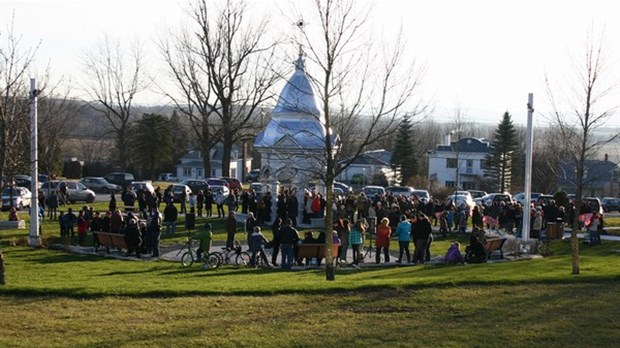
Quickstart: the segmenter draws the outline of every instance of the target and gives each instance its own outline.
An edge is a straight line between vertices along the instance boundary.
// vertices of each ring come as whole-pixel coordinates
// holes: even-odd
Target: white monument
[[[305,71],[303,55],[301,53],[295,64],[295,72],[287,82],[280,95],[277,104],[271,113],[271,120],[264,130],[257,135],[254,146],[261,155],[261,182],[268,185],[268,189],[272,195],[272,218],[276,217],[276,198],[281,185],[287,188],[296,189],[300,216],[303,211],[303,205],[304,187],[325,186],[320,179],[320,174],[325,172],[325,140],[326,134],[324,117],[318,107],[313,90]],[[339,139],[337,135],[332,135],[332,144],[337,147]]]

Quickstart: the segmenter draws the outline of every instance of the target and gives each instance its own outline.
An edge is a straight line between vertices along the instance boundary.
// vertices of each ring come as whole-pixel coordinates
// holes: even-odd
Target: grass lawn
[[[163,261],[124,261],[95,256],[9,245],[9,240],[24,240],[28,231],[0,231],[0,247],[5,255],[6,285],[0,287],[0,313],[4,322],[0,327],[0,347],[238,347],[324,347],[330,345],[345,347],[611,347],[620,345],[620,243],[606,242],[596,247],[581,246],[581,275],[570,275],[569,243],[554,240],[550,246],[552,256],[543,259],[458,266],[423,266],[337,271],[335,282],[326,282],[323,270],[291,272],[227,267],[206,271],[197,266],[182,269],[179,264]],[[45,221],[43,235],[53,239],[58,236],[57,222]],[[434,242],[433,253],[444,253],[451,239]],[[217,241],[225,239],[220,220],[214,223]],[[179,243],[184,238],[182,234],[176,238],[162,240],[164,244]]]

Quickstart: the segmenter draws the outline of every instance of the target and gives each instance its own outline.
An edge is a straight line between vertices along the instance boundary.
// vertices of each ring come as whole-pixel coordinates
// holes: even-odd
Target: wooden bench
[[[307,243],[309,244],[299,244],[297,247],[297,251],[296,256],[298,259],[305,258],[317,258],[317,259],[326,257],[326,244],[317,244],[311,243],[313,244]],[[338,244],[332,244],[332,256],[335,258],[338,254],[338,249],[340,245]]]
[[[17,221],[0,221],[0,230],[17,229],[26,229],[26,225],[25,220],[19,220]]]
[[[488,240],[487,238],[485,245],[485,249],[487,253],[487,259],[490,259],[493,252],[498,251],[500,252],[500,258],[503,259],[503,253],[502,249],[503,245],[506,240],[505,238],[489,238]]]
[[[108,254],[110,253],[110,247],[113,247],[123,249],[128,249],[124,234],[113,233],[107,232],[94,231],[93,234],[95,241],[95,252],[101,246],[105,247]]]

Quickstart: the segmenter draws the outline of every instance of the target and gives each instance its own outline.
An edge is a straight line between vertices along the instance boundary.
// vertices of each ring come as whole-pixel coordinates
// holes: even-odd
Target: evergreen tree
[[[391,163],[392,169],[398,172],[402,186],[407,185],[408,181],[417,173],[418,165],[412,137],[412,127],[409,116],[405,116],[399,128],[394,141],[394,149],[392,154]]]
[[[131,140],[133,144],[132,151],[137,163],[143,170],[146,177],[155,178],[156,172],[162,165],[171,159],[173,146],[171,123],[167,117],[156,114],[144,114],[142,118],[133,126],[132,136]]]
[[[493,140],[490,146],[489,151],[485,158],[485,176],[489,179],[493,186],[497,187],[499,193],[510,190],[511,186],[511,178],[513,170],[516,170],[519,162],[519,148],[517,132],[511,119],[511,115],[507,112],[505,112],[501,121],[495,131]]]

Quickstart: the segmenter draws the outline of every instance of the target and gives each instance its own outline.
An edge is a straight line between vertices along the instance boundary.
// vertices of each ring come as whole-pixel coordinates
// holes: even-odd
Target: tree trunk
[[[327,173],[328,173],[326,180],[326,203],[325,226],[325,237],[326,253],[325,257],[326,273],[326,281],[334,281],[335,279],[334,259],[333,250],[333,210],[332,208],[334,199],[333,190],[333,184],[334,180],[330,174],[334,170],[330,168],[328,163]]]
[[[230,166],[232,149],[233,143],[233,139],[232,135],[228,132],[224,136],[222,140],[223,145],[222,162],[222,176],[227,177],[231,176],[230,173]]]

